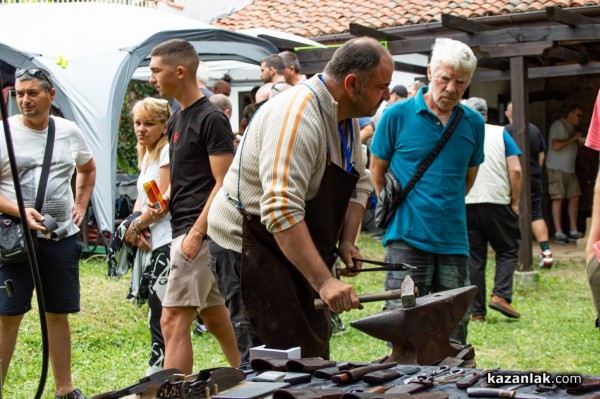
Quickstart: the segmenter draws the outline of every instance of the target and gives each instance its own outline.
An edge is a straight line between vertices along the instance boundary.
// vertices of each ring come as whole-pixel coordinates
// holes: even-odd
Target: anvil
[[[416,307],[405,307],[401,304],[376,314],[350,322],[351,326],[373,337],[392,343],[392,353],[386,358],[381,362],[396,362],[400,364],[407,364],[430,365],[447,357],[452,357],[457,355],[461,348],[451,344],[449,338],[451,333],[465,314],[477,291],[476,286],[468,286],[460,288],[443,291],[416,298]]]

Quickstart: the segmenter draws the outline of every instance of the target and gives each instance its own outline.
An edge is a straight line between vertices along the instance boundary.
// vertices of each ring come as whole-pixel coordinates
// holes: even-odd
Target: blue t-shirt
[[[503,139],[505,147],[505,157],[516,155],[520,156],[522,153],[520,149],[509,132],[505,129],[504,128],[503,135]]]
[[[360,117],[362,118],[358,118],[359,126],[360,130],[361,129],[366,126],[372,123],[370,117]]]
[[[484,159],[484,149],[485,125],[481,115],[467,107],[463,107],[464,114],[455,131],[445,146],[399,207],[390,223],[383,241],[384,246],[390,241],[401,240],[418,249],[431,253],[469,255],[469,249],[466,224],[466,210],[465,203],[466,177],[468,168],[480,165]],[[426,87],[421,89],[415,97],[390,105],[383,115],[374,135],[371,151],[373,155],[390,163],[390,168],[404,187],[420,164],[429,154],[439,141],[445,129],[438,117],[430,111],[425,102],[423,95],[429,89]],[[456,106],[450,121],[452,121],[456,112]]]

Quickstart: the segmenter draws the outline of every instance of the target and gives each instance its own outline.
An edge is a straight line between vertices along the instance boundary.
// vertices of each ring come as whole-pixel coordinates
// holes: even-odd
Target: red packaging
[[[150,181],[145,183],[144,182],[143,187],[147,195],[150,202],[153,203],[155,208],[157,209],[159,208],[165,211],[167,207],[159,188],[154,180]]]

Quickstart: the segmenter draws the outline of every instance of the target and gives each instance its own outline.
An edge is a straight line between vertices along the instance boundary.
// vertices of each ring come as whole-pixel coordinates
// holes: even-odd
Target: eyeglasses
[[[52,88],[53,84],[52,80],[49,75],[45,70],[36,68],[30,68],[28,69],[21,69],[17,70],[15,74],[15,78],[19,79],[20,78],[26,74],[34,78],[40,79],[44,80],[49,83]]]

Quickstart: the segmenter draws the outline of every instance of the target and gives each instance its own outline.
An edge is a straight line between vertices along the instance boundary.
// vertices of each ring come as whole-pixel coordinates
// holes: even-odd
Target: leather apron
[[[272,235],[261,222],[259,215],[244,215],[240,280],[242,297],[247,317],[256,333],[268,348],[287,349],[300,346],[302,357],[316,357],[329,358],[329,341],[331,334],[331,323],[329,310],[315,310],[314,299],[320,298],[306,279],[284,255]],[[329,267],[333,267],[336,257],[335,252],[351,196],[355,190],[359,177],[354,168],[350,174],[340,167],[329,162],[326,168],[316,197],[306,203],[305,222],[313,242],[322,258]]]

